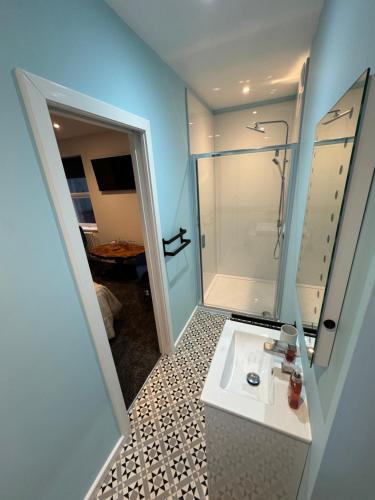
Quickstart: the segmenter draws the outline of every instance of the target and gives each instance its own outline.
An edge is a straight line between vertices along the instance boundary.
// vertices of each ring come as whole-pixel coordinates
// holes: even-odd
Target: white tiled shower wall
[[[280,177],[276,167],[272,162],[273,152],[261,154],[200,160],[199,181],[201,231],[205,238],[205,246],[202,253],[203,267],[203,286],[206,291],[217,273],[234,276],[275,281],[277,276],[277,262],[273,258],[273,251],[276,240],[276,226],[278,203],[280,188]],[[216,114],[211,113],[195,96],[188,94],[190,145],[191,153],[259,147],[274,144],[282,144],[285,139],[285,131],[281,125],[269,125],[265,134],[250,131],[245,127],[256,121],[283,119],[288,121],[292,129],[296,101],[292,100],[243,110]]]
[[[201,233],[205,235],[206,244],[202,254],[202,264],[203,272],[202,274],[204,291],[208,288],[217,273],[216,228],[215,169],[214,159],[204,159],[204,169],[199,169],[199,180],[198,178],[199,189],[201,224]],[[205,153],[214,150],[214,115],[192,94],[188,92],[189,132],[190,151],[192,154]]]
[[[223,157],[215,160],[216,185],[217,234],[218,273],[272,281],[277,281],[278,262],[273,257],[277,234],[278,207],[281,183],[279,171],[272,161],[274,152],[266,152],[247,155]],[[215,150],[251,148],[259,148],[270,145],[285,143],[285,127],[280,124],[265,125],[265,134],[249,130],[245,127],[256,121],[285,120],[292,126],[295,102],[290,100],[284,102],[232,112],[228,112],[215,115]],[[284,153],[280,152],[280,158]]]

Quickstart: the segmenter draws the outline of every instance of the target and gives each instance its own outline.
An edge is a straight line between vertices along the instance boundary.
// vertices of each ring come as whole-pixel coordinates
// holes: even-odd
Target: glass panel
[[[335,245],[350,167],[356,132],[362,104],[364,88],[367,74],[364,74],[328,112],[316,126],[316,139],[313,155],[308,197],[305,213],[304,224],[297,277],[297,289],[299,298],[301,314],[304,325],[316,330],[319,325],[321,313],[324,304],[326,287],[329,280],[331,262],[335,249]],[[308,346],[312,347],[312,341],[310,337]]]
[[[87,178],[83,177],[81,178],[71,178],[67,179],[70,192],[73,193],[84,193],[89,191],[86,179]]]
[[[282,189],[282,167],[284,163],[284,151],[255,153],[198,159],[197,170],[200,216],[201,239],[202,282],[204,304],[207,305],[271,318],[275,317],[275,303],[284,218],[284,201],[286,196],[290,162],[290,152],[285,154],[285,181]]]
[[[352,149],[352,143],[316,146],[314,151],[308,198],[308,206],[305,213],[304,227],[300,252],[300,264],[297,277],[297,286],[303,323],[313,328],[318,326],[328,274],[343,198],[349,167]]]
[[[73,202],[76,213],[79,223],[94,223],[96,222],[90,197],[73,197]]]
[[[84,169],[82,161],[81,156],[75,156],[71,157],[62,158],[63,165],[69,188],[71,193],[80,193],[89,191],[87,183],[85,176]]]

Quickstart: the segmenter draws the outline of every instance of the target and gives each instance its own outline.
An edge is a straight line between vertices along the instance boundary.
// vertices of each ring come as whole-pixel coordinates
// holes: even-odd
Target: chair
[[[135,257],[135,265],[138,281],[144,288],[145,295],[150,295],[150,290],[148,273],[146,257],[144,252],[139,254]]]
[[[83,230],[81,226],[79,226],[79,228],[81,236],[85,250],[87,251],[88,247],[88,241],[86,235]]]

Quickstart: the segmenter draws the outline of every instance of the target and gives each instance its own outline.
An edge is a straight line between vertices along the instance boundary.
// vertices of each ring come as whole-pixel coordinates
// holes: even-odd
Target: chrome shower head
[[[254,126],[253,127],[249,126],[246,126],[247,129],[255,131],[262,133],[265,133],[264,127],[260,127],[258,122],[255,122]]]
[[[274,159],[273,157],[272,161],[278,168],[281,177],[283,180],[283,173],[279,159],[278,160],[279,154],[279,150],[277,150],[276,149]],[[285,160],[284,161],[285,163]]]

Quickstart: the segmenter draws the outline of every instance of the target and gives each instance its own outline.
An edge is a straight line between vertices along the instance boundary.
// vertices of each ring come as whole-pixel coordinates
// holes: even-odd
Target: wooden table
[[[99,245],[89,249],[89,253],[93,256],[103,259],[114,260],[117,262],[121,262],[134,257],[144,252],[144,246],[133,243],[125,242],[120,242],[118,243],[111,243]]]

